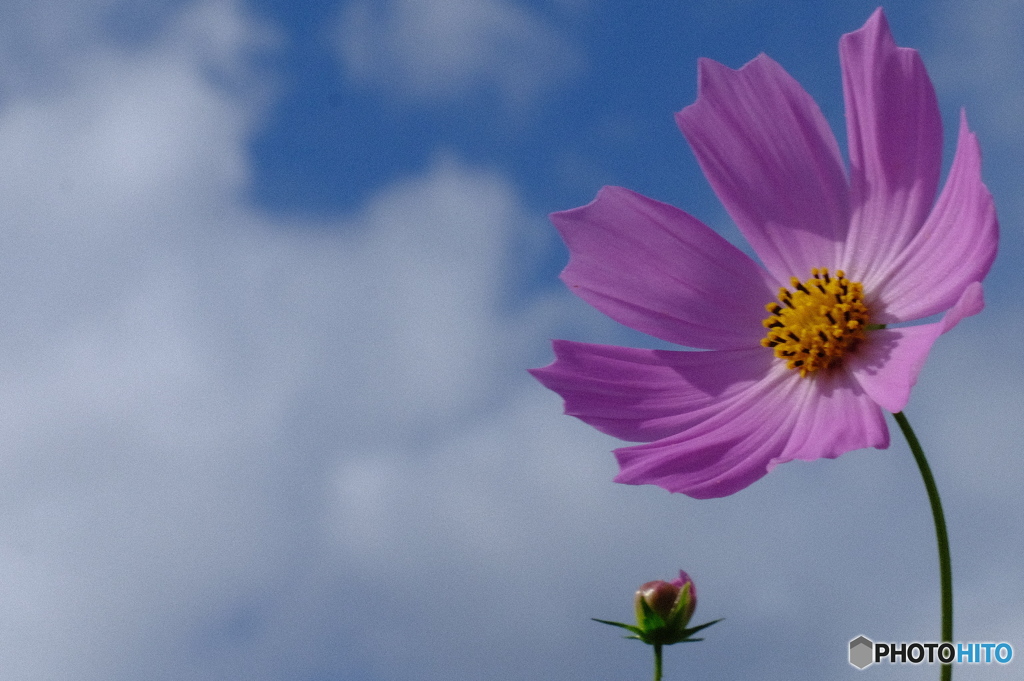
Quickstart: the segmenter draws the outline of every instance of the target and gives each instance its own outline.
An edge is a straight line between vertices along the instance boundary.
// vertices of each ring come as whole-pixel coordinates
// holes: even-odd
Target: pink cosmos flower
[[[942,151],[942,127],[934,90],[916,50],[896,47],[881,8],[859,30],[841,37],[840,48],[849,148],[848,173],[833,134],[812,98],[775,62],[763,54],[736,71],[709,60],[700,60],[698,100],[675,116],[715,192],[760,259],[760,265],[689,214],[621,188],[605,186],[590,205],[551,215],[571,254],[561,279],[581,298],[619,322],[666,341],[707,351],[665,351],[554,341],[555,362],[531,373],[565,399],[566,411],[606,433],[641,444],[618,449],[619,483],[656,485],[697,498],[723,497],[746,487],[783,462],[835,457],[857,448],[887,448],[890,439],[882,410],[902,411],[933,342],[962,319],[983,309],[981,283],[997,252],[998,224],[991,196],[981,179],[979,145],[961,113],[958,145],[948,179],[936,202]],[[890,326],[945,312],[940,321],[913,326]]]

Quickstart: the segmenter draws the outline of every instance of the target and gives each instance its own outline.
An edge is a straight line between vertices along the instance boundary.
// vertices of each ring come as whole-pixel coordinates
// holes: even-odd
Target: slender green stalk
[[[654,651],[654,681],[661,681],[662,677],[662,644],[656,644],[653,645]]]
[[[941,637],[942,642],[953,642],[953,603],[951,562],[948,535],[940,498],[931,470],[917,437],[902,412],[896,412],[894,416],[908,442],[921,473],[928,495],[935,525],[938,545],[941,589],[941,612],[942,616]],[[940,681],[950,681],[952,674],[952,664],[941,665]]]

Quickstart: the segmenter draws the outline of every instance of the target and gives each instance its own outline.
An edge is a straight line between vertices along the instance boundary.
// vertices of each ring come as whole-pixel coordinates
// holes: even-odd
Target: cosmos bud
[[[719,621],[710,622],[691,628],[687,627],[696,607],[697,601],[695,587],[692,580],[684,571],[680,571],[680,577],[669,582],[661,580],[651,581],[644,584],[637,590],[634,599],[637,624],[633,625],[597,619],[597,621],[626,629],[633,633],[632,638],[657,646],[674,644],[679,642],[703,640],[691,638],[693,634]]]
[[[636,593],[634,601],[638,627],[646,631],[662,628],[667,628],[673,631],[680,631],[685,629],[696,607],[697,600],[693,580],[681,569],[679,578],[675,579],[670,582],[659,580],[648,582],[642,585]]]

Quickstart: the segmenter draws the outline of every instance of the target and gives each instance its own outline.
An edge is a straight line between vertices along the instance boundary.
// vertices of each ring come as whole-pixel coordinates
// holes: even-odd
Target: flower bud
[[[698,641],[703,640],[692,636],[721,620],[716,620],[693,627],[687,627],[696,607],[697,601],[694,583],[684,571],[680,571],[679,577],[670,582],[658,580],[645,583],[637,590],[634,600],[637,621],[636,625],[594,618],[598,622],[619,627],[630,631],[634,635],[626,637],[656,646],[656,651],[660,651],[660,646],[689,641]]]
[[[678,578],[669,582],[658,580],[645,583],[637,590],[634,601],[638,625],[641,629],[650,630],[665,627],[674,631],[685,629],[696,607],[696,596],[693,581],[682,569]],[[658,617],[651,617],[650,613]]]

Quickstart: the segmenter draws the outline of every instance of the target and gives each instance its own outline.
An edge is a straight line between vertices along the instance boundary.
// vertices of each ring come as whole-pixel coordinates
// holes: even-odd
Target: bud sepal
[[[625,638],[638,640],[657,647],[683,642],[701,641],[703,638],[692,638],[694,634],[720,621],[716,620],[692,627],[687,627],[695,609],[697,600],[693,582],[685,572],[680,571],[680,577],[669,583],[661,580],[644,583],[636,593],[634,601],[637,620],[637,625],[592,618],[596,621],[626,629],[634,634]]]
[[[639,640],[650,645],[667,645],[684,642],[696,642],[703,641],[703,638],[692,638],[692,635],[723,620],[723,618],[707,622],[697,626],[680,630],[673,636],[666,636],[663,630],[645,630],[633,625],[596,618],[590,618],[595,621],[623,628],[630,631],[634,634],[623,638]]]

